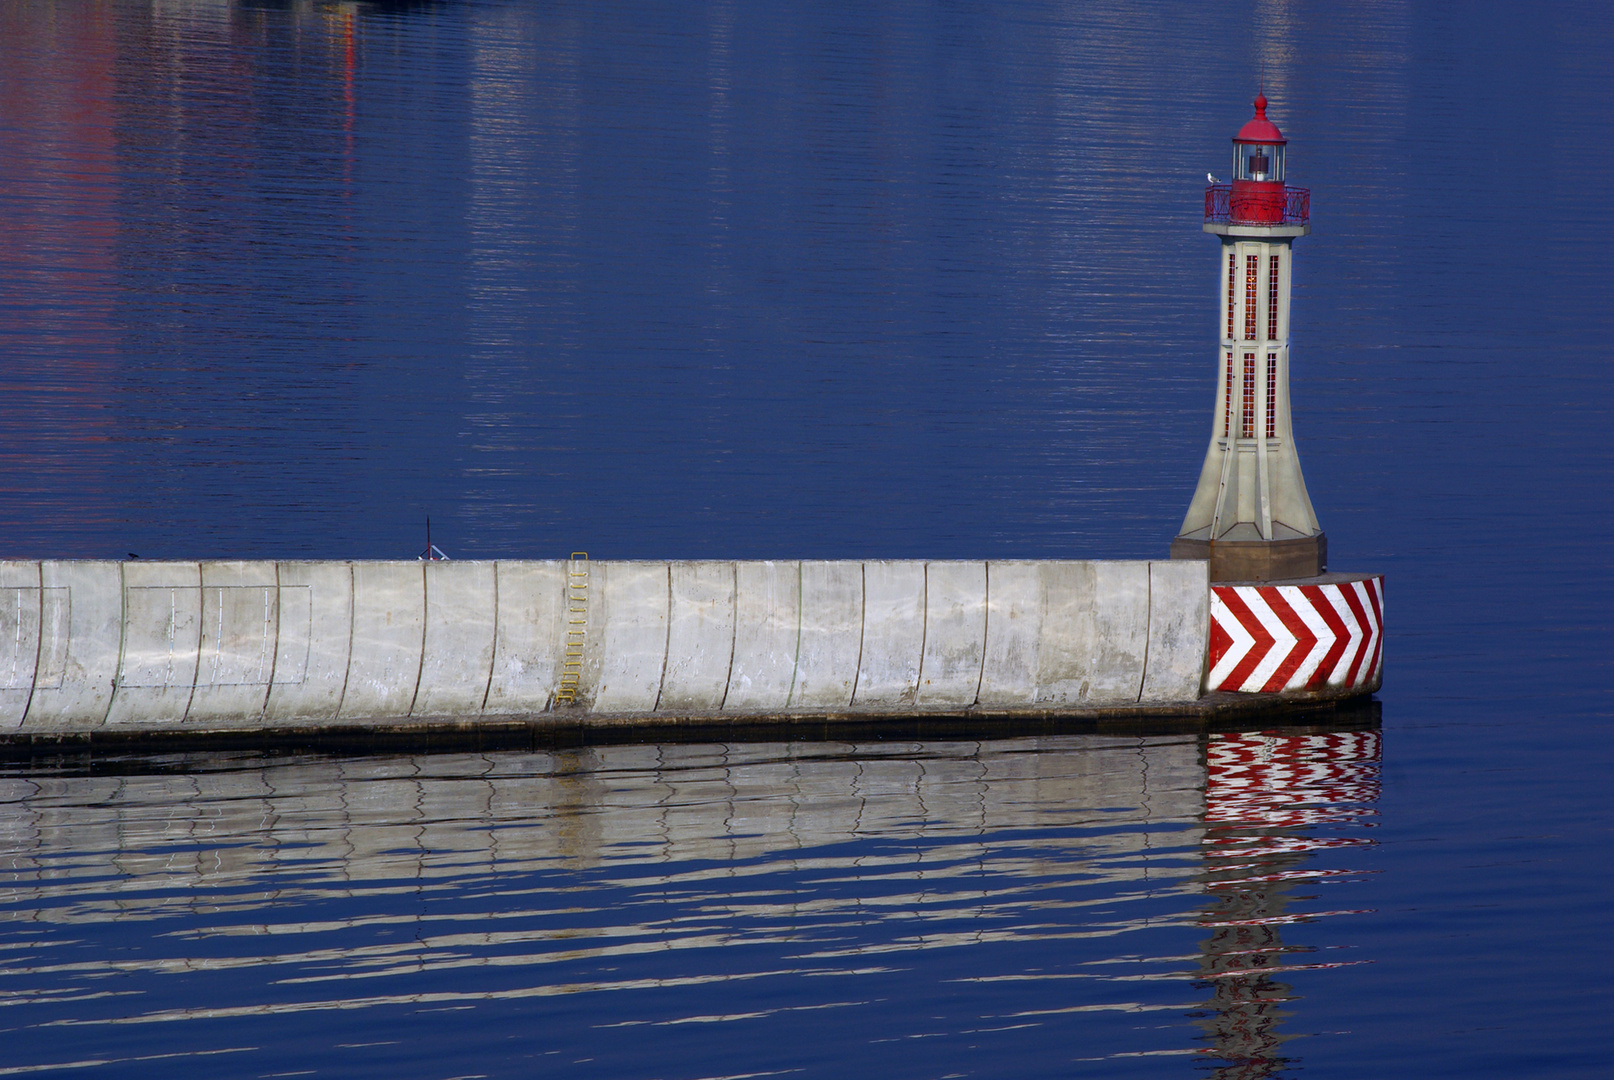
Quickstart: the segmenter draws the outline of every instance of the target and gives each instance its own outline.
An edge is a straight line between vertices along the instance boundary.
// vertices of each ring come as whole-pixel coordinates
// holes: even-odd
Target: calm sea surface
[[[0,1075],[726,1078],[1607,1076],[1614,906],[1614,188],[1614,15],[1605,4],[1155,3],[35,3],[0,0],[0,556],[412,558],[431,537],[453,557],[1162,557],[1199,475],[1215,379],[1215,243],[1199,231],[1204,172],[1222,174],[1259,79],[1291,144],[1291,181],[1312,188],[1313,234],[1297,243],[1293,344],[1295,427],[1334,568],[1384,571],[1390,600],[1381,723],[1195,735],[592,747],[483,754],[86,757],[0,761]]]

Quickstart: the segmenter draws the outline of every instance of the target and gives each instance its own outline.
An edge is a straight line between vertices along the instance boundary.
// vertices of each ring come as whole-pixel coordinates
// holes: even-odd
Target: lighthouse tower
[[[1292,432],[1289,387],[1290,294],[1293,240],[1309,233],[1309,191],[1285,183],[1286,138],[1267,117],[1265,94],[1254,99],[1255,115],[1233,138],[1233,170],[1231,184],[1212,183],[1205,191],[1205,231],[1220,237],[1217,320],[1220,340],[1216,362],[1216,394],[1211,437],[1200,480],[1181,529],[1171,546],[1172,558],[1209,559],[1212,581],[1265,581],[1316,576],[1326,570],[1326,543],[1307,492]]]

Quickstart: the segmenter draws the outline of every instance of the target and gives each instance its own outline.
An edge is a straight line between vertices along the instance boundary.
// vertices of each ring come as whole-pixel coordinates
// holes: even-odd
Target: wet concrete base
[[[0,758],[15,760],[63,756],[169,753],[196,750],[247,750],[277,752],[411,752],[542,749],[568,746],[692,742],[873,741],[933,739],[998,739],[1061,734],[1097,734],[1124,737],[1322,724],[1371,726],[1379,723],[1380,703],[1370,696],[1377,685],[1350,690],[1270,694],[1211,693],[1192,703],[1049,709],[859,712],[748,714],[693,713],[682,716],[553,712],[526,717],[388,719],[290,728],[171,728],[141,731],[100,729],[53,733],[0,733]]]

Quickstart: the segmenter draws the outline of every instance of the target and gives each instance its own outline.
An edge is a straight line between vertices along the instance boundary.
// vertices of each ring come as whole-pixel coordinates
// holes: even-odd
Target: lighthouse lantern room
[[[1305,486],[1291,425],[1289,383],[1289,319],[1293,240],[1309,233],[1309,190],[1287,186],[1285,179],[1286,138],[1266,115],[1267,101],[1263,93],[1254,102],[1255,114],[1233,138],[1233,174],[1230,184],[1211,183],[1205,191],[1205,231],[1221,238],[1218,270],[1216,393],[1211,437],[1200,480],[1182,527],[1171,547],[1172,558],[1209,559],[1212,581],[1266,581],[1317,576],[1326,570],[1326,544]]]

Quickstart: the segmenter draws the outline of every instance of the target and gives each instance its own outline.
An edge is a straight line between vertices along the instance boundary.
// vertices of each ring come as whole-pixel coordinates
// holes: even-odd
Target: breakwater
[[[17,736],[462,725],[507,720],[551,725],[915,715],[1169,714],[1203,709],[1219,639],[1205,562],[1186,561],[592,561],[579,557],[553,561],[356,562],[336,561],[12,561],[0,563],[0,735]],[[1367,692],[1378,685],[1377,659],[1334,677],[1314,664],[1305,673],[1320,693]],[[1270,690],[1297,689],[1261,673]]]

